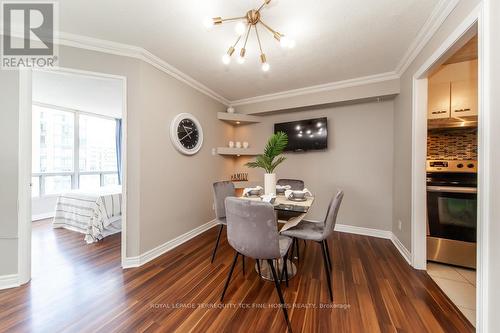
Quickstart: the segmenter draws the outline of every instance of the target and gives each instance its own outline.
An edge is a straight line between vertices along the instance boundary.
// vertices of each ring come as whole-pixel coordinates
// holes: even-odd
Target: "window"
[[[99,174],[91,174],[89,175],[80,175],[79,182],[79,188],[82,189],[88,190],[98,188],[102,185],[100,180],[101,178]]]
[[[33,104],[33,117],[32,167],[33,171],[32,182],[32,197],[58,194],[73,189],[83,189],[90,190],[104,186],[118,184],[116,142],[115,144],[116,128],[116,119],[86,114],[75,111],[64,111],[57,109]]]
[[[85,115],[80,115],[79,120],[79,138],[80,142],[79,157],[79,165],[80,171],[117,171],[116,148],[116,123],[114,119],[103,118]]]
[[[74,121],[75,117],[74,113],[49,109],[43,107],[33,106],[33,126],[32,147],[33,151],[32,168],[34,173],[72,172],[74,167]]]
[[[50,195],[53,194],[58,194],[67,191],[71,190],[72,186],[71,176],[48,176],[44,177],[44,194]]]

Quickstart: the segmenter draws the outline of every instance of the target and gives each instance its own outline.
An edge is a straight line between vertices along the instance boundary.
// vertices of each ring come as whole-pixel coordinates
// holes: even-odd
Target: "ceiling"
[[[59,1],[60,19],[60,31],[142,47],[219,94],[230,101],[316,85],[394,71],[439,1],[435,0],[318,0],[312,1],[286,0],[274,0],[261,11],[262,17],[269,25],[293,38],[297,44],[293,50],[282,50],[269,32],[260,29],[264,51],[272,68],[267,74],[260,70],[257,41],[253,33],[247,46],[247,61],[241,66],[235,60],[228,66],[224,66],[221,61],[222,55],[235,40],[234,24],[225,24],[207,31],[202,23],[205,17],[221,16],[225,17],[240,16],[261,4],[261,0],[185,0],[181,1],[163,0],[121,0],[118,6],[116,0],[100,0],[98,5],[90,5],[88,0]]]
[[[456,63],[478,59],[478,37],[476,33],[469,41],[446,60],[443,65],[451,64]]]
[[[95,77],[65,73],[40,71],[33,71],[33,101],[46,104],[103,115],[116,118],[121,118],[122,114],[122,80],[116,79]]]

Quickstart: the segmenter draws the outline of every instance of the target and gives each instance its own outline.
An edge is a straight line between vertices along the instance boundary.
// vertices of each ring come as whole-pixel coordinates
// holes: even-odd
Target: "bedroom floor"
[[[139,268],[122,270],[120,266],[120,234],[113,235],[96,244],[86,245],[83,241],[83,235],[62,229],[52,229],[49,221],[33,223],[33,277],[31,282],[21,287],[0,291],[0,332],[188,332],[253,331],[286,332],[281,311],[275,307],[277,300],[273,284],[262,280],[252,268],[253,261],[247,259],[247,272],[243,275],[240,262],[233,275],[225,300],[230,306],[221,308],[218,301],[234,254],[223,234],[214,265],[209,262],[217,230],[213,228]],[[283,290],[286,301],[299,306],[290,308],[290,316],[294,332],[379,332],[394,331],[417,332],[473,332],[474,328],[438,287],[427,273],[414,270],[407,264],[389,240],[336,232],[330,244],[334,266],[333,270],[334,304],[329,303],[319,247],[312,243],[301,247],[301,258],[298,268],[299,274],[290,281],[290,287]],[[264,305],[253,308],[239,307],[240,302],[244,305]],[[196,305],[216,306],[211,308]]]

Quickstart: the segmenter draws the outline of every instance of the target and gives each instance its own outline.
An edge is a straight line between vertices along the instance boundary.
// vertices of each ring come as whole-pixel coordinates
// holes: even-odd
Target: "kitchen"
[[[478,130],[478,84],[477,35],[471,38],[467,43],[450,57],[433,73],[429,76],[428,95],[427,175],[427,247],[428,273],[439,286],[471,323],[475,323],[476,309],[475,301],[476,285],[477,190]]]

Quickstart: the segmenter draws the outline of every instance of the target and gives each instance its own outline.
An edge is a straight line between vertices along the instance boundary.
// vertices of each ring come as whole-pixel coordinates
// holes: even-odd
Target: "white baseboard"
[[[0,276],[0,290],[5,289],[11,288],[18,287],[20,286],[18,274],[11,274],[9,275],[4,275]]]
[[[341,224],[336,224],[335,227],[335,231],[360,235],[372,236],[373,237],[388,239],[391,239],[392,232],[390,231],[376,229],[363,227],[354,226]]]
[[[394,233],[392,233],[391,240],[394,245],[398,250],[402,256],[407,262],[410,266],[412,265],[411,262],[411,254],[410,252],[402,243],[396,236]]]
[[[355,234],[369,236],[386,239],[390,239],[403,258],[411,265],[411,253],[401,242],[392,231],[383,230],[361,227],[340,224],[336,224],[335,231]]]
[[[138,256],[125,258],[122,263],[122,268],[128,268],[139,267],[152,260],[171,250],[180,245],[204,232],[210,229],[217,224],[216,223],[215,219],[198,227],[190,231],[160,245]]]
[[[49,212],[51,213],[46,213],[42,214],[32,215],[32,221],[37,221],[46,219],[55,217],[54,216],[54,212]]]

